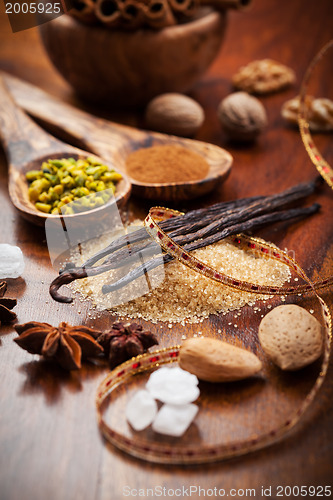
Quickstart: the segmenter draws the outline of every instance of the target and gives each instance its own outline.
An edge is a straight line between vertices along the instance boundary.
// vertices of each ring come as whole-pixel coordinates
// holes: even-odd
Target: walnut
[[[194,136],[201,126],[204,120],[204,112],[201,106],[195,101],[186,95],[174,93],[166,93],[156,97],[148,104],[145,115],[145,121],[147,127],[164,133],[188,137]]]
[[[325,98],[315,98],[311,96],[306,96],[305,102],[306,110],[306,117],[309,123],[309,126],[312,131],[319,132],[333,131],[333,101]],[[281,111],[282,116],[289,122],[296,125],[298,124],[298,116],[300,100],[298,96],[285,102]]]
[[[267,121],[266,112],[264,107],[258,99],[244,92],[237,92],[232,94],[231,94],[221,101],[218,108],[218,114],[222,127],[230,139],[242,141],[253,141],[266,125]]]
[[[233,85],[238,89],[257,94],[264,94],[278,91],[294,83],[295,81],[295,74],[293,70],[271,59],[255,60],[246,66],[241,67],[239,71],[232,78]]]

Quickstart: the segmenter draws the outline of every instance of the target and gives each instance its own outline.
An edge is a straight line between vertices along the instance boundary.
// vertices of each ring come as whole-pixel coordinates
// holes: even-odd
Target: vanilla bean
[[[316,203],[309,207],[298,209],[293,209],[266,214],[242,223],[236,224],[226,229],[220,233],[215,234],[203,240],[193,242],[182,247],[189,252],[217,242],[229,236],[250,230],[268,224],[297,218],[306,217],[315,213],[319,210],[320,205]],[[118,290],[162,264],[161,259],[151,259],[151,260],[138,267],[116,282],[102,287],[102,293],[105,294]],[[173,257],[167,253],[163,259],[163,264],[173,261]]]
[[[168,231],[172,229],[183,228],[185,231],[186,223],[197,221],[197,220],[202,221],[203,225],[210,221],[216,212],[222,215],[226,212],[248,204],[259,199],[265,199],[264,195],[259,197],[253,197],[219,203],[206,208],[203,208],[191,211],[185,214],[161,222],[160,226],[164,231]],[[151,241],[150,237],[144,226],[136,231],[125,235],[112,242],[104,249],[98,252],[84,263],[81,267],[89,268],[99,260],[116,251],[124,247],[129,247],[134,244],[143,241]]]
[[[71,262],[67,262],[63,268],[59,271],[59,275],[74,276],[81,269],[86,269],[89,274],[80,276],[82,278],[96,274],[95,269],[102,269],[102,272],[135,262],[138,258],[139,253],[145,252],[145,256],[152,256],[156,251],[156,244],[152,242],[151,238],[145,228],[143,227],[138,230],[123,236],[112,242],[109,246],[95,254],[82,265],[78,268]],[[238,209],[224,210],[231,205],[234,206],[236,202],[225,202],[227,203],[215,205],[206,209],[200,209],[196,211],[192,211],[187,214],[167,220],[161,222],[161,227],[167,231],[169,227],[180,226],[177,232],[170,233],[171,237],[175,236],[179,233],[181,235],[191,232],[195,228],[202,228],[210,222],[220,219],[223,214],[230,214],[237,210],[241,210],[241,205]],[[93,264],[110,254],[102,263],[97,266],[93,267]],[[186,225],[186,220],[196,220],[198,221],[192,225]],[[241,199],[238,204],[243,205],[248,202],[248,199]],[[222,210],[214,214],[216,207],[222,205]],[[206,212],[197,220],[197,215],[200,216],[204,210]],[[151,246],[151,253],[147,252]],[[178,238],[180,244],[183,242]],[[259,199],[257,197],[252,200]]]
[[[315,186],[309,184],[301,184],[290,189],[282,193],[275,195],[253,199],[247,199],[247,203],[237,205],[230,210],[225,210],[224,206],[219,213],[218,205],[214,205],[214,210],[209,210],[209,216],[207,216],[208,209],[206,209],[206,216],[201,218],[195,218],[183,216],[179,217],[179,227],[175,228],[175,224],[171,223],[177,219],[170,219],[159,224],[163,230],[167,231],[169,226],[174,230],[168,235],[179,244],[183,245],[192,241],[209,236],[239,221],[245,221],[257,215],[271,212],[278,207],[282,207],[288,204],[312,193]],[[149,238],[149,242],[138,247],[133,247],[133,240],[128,241],[129,247],[122,251],[113,254],[102,263],[107,264],[112,260],[113,264],[111,268],[115,268],[130,264],[133,260],[137,258],[138,252],[145,252],[145,257],[149,255],[148,248],[151,245],[151,256],[156,246],[151,243]],[[92,262],[87,262],[82,266],[89,267]],[[176,237],[181,235],[181,239]]]
[[[201,221],[203,226],[211,222],[215,214],[223,215],[226,211],[230,210],[230,216],[233,209],[238,213],[238,208],[257,202],[261,201],[263,206],[274,202],[274,198],[280,200],[281,206],[312,194],[318,185],[319,181],[317,177],[314,181],[297,185],[283,192],[276,195],[251,197],[229,202],[218,203],[210,207],[194,210],[180,216],[161,222],[160,226],[165,231],[180,229],[181,234],[186,234],[187,230],[187,224]],[[151,240],[145,228],[142,228],[137,231],[119,238],[115,241],[86,261],[81,267],[90,267],[102,258],[124,247],[130,247],[131,245],[140,241]],[[288,200],[284,203],[284,199]]]
[[[273,221],[284,220],[294,217],[296,212],[289,211],[283,212],[274,212],[274,210],[313,193],[318,184],[317,179],[309,183],[304,183],[293,187],[277,195],[253,197],[229,202],[219,203],[207,208],[195,210],[183,215],[161,222],[160,226],[165,231],[173,231],[169,234],[178,243],[190,249],[194,249],[193,245],[198,245],[197,239],[202,238],[201,246],[206,246],[215,238],[221,239],[234,232],[236,226],[236,232],[240,232],[249,227],[255,227],[265,219],[269,224],[271,215]],[[52,283],[50,287],[50,295],[59,302],[72,302],[71,298],[60,295],[58,291],[61,286],[85,277],[100,274],[113,268],[122,266],[132,262],[140,256],[140,252],[144,252],[146,258],[152,251],[154,246],[145,228],[119,238],[111,243],[107,248],[102,250],[89,259],[80,267],[76,268],[72,264],[68,264],[65,270]],[[109,256],[100,266],[93,266],[99,259]],[[311,208],[298,213],[308,215]],[[266,212],[273,212],[265,216]],[[122,249],[126,246],[126,251]]]
[[[209,224],[205,221],[198,221],[194,224],[182,227],[168,234],[173,239],[180,245],[184,245],[196,240],[205,238],[235,224],[235,220],[246,220],[252,216],[251,204],[246,210],[238,209],[230,213],[226,212],[227,215],[222,218],[220,213],[209,219]],[[159,247],[150,239],[146,244],[132,244],[130,248],[120,249],[103,261],[102,265],[109,265],[111,270],[122,267],[126,265],[128,266],[136,262],[140,254],[145,258],[152,257],[157,253],[161,253]],[[266,212],[270,208],[261,206],[261,211]]]

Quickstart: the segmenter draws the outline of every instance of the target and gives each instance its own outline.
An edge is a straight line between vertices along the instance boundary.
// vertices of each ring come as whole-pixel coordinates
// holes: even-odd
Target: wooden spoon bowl
[[[9,194],[12,202],[21,215],[32,223],[43,226],[46,219],[63,220],[74,220],[81,223],[93,218],[100,220],[104,212],[108,212],[108,208],[116,202],[119,207],[125,203],[130,194],[131,184],[127,176],[118,169],[116,170],[124,176],[121,181],[117,183],[115,196],[110,198],[107,202],[100,206],[87,211],[66,215],[60,215],[44,213],[38,210],[30,200],[28,194],[28,183],[26,179],[26,173],[30,170],[39,170],[43,162],[47,160],[72,157],[76,159],[85,159],[92,154],[71,146],[56,139],[35,124],[15,103],[11,97],[1,77],[0,78],[0,132],[9,161]],[[101,162],[112,168],[113,164],[103,161]]]
[[[55,133],[66,140],[92,152],[112,164],[117,171],[125,172],[124,179],[125,183],[118,185],[119,194],[124,200],[129,195],[128,182],[132,182],[132,192],[144,199],[150,199],[162,201],[183,201],[195,198],[206,194],[226,179],[230,172],[232,165],[233,158],[226,150],[214,145],[194,140],[147,131],[140,130],[101,119],[98,119],[87,113],[62,102],[33,86],[7,75],[6,82],[19,105],[35,117]],[[126,176],[126,160],[129,154],[138,149],[164,144],[176,144],[187,148],[203,156],[209,165],[209,172],[203,180],[165,184],[141,183]]]
[[[214,145],[198,141],[160,134],[154,133],[148,146],[171,145],[176,145],[184,147],[200,155],[207,161],[209,168],[207,175],[200,180],[166,183],[158,183],[140,182],[129,176],[132,186],[132,193],[140,198],[166,202],[180,202],[197,198],[206,194],[213,190],[219,184],[225,181],[230,172],[232,163],[232,156],[226,151]],[[119,160],[120,168],[126,172],[126,161],[127,157],[134,149],[129,149],[128,151],[124,150],[122,156]],[[143,140],[137,142],[135,149],[147,147],[147,141]]]
[[[26,173],[30,170],[39,170],[43,162],[52,159],[73,158],[76,160],[95,156],[90,153],[74,148],[69,151],[51,153],[36,159],[26,164],[20,169],[10,166],[9,184],[9,193],[11,200],[15,207],[24,218],[37,225],[44,226],[46,219],[52,219],[57,220],[61,218],[65,221],[75,220],[78,224],[87,224],[95,219],[100,222],[102,217],[106,215],[108,207],[116,202],[118,207],[123,206],[130,195],[131,189],[131,184],[126,174],[116,185],[116,191],[115,196],[110,198],[105,204],[87,211],[72,214],[60,215],[44,213],[36,209],[34,203],[30,201],[28,194],[28,184],[26,178]],[[103,160],[103,163],[111,168],[113,166]]]

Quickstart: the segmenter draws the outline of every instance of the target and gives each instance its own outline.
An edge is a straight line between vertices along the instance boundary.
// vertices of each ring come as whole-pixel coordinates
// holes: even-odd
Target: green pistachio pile
[[[108,201],[116,189],[115,184],[122,178],[121,174],[109,169],[106,165],[104,165],[96,158],[88,157],[90,158],[74,160],[74,158],[50,159],[43,163],[40,170],[31,170],[26,173],[26,178],[29,184],[28,193],[30,201],[34,203],[36,208],[40,211],[46,213],[67,215],[92,209],[102,205]],[[68,204],[71,206],[64,206]]]

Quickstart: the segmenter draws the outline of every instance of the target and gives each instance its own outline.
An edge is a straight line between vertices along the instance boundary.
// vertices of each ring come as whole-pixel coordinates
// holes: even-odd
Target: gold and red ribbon
[[[324,350],[320,372],[312,388],[295,413],[294,413],[278,427],[260,435],[255,435],[243,441],[217,445],[196,447],[186,446],[174,446],[157,442],[149,443],[137,438],[129,438],[110,428],[104,418],[102,409],[105,401],[119,385],[125,383],[135,374],[147,371],[164,364],[176,362],[179,354],[180,345],[139,356],[124,363],[109,374],[99,387],[96,402],[99,427],[106,439],[119,448],[136,457],[153,462],[177,464],[206,463],[242,455],[263,448],[276,442],[288,434],[299,422],[313,401],[326,376],[330,359],[332,339],[332,318],[327,304],[318,294],[318,290],[333,286],[333,276],[313,283],[298,263],[285,252],[261,240],[240,234],[233,238],[234,243],[245,247],[252,252],[258,253],[265,258],[274,259],[286,265],[304,280],[305,284],[296,286],[280,287],[264,286],[235,279],[220,272],[200,261],[180,246],[161,229],[159,222],[179,214],[180,212],[161,207],[153,207],[145,220],[145,227],[152,238],[170,255],[185,265],[199,273],[224,285],[255,294],[276,295],[280,296],[313,292],[320,304],[324,326]],[[305,113],[305,95],[309,79],[314,67],[329,48],[333,47],[333,40],[324,46],[308,68],[301,88],[299,122],[301,136],[306,149],[312,161],[329,186],[333,189],[333,170],[323,158],[315,146],[310,133]]]
[[[318,294],[316,290],[332,285],[333,277],[312,283],[300,266],[285,252],[269,244],[255,238],[237,234],[233,242],[238,245],[245,245],[251,252],[258,252],[266,258],[272,258],[287,265],[308,284],[295,287],[269,287],[236,280],[217,271],[197,259],[191,254],[187,252],[163,231],[157,222],[176,215],[174,211],[160,207],[153,207],[150,211],[145,221],[146,229],[154,240],[159,243],[164,250],[184,264],[199,273],[223,284],[244,291],[260,294],[284,295],[294,293],[313,291],[320,303],[324,324],[325,337],[324,342],[324,350],[320,372],[312,388],[298,409],[278,427],[260,435],[254,435],[246,440],[212,446],[202,446],[198,447],[184,446],[179,447],[163,443],[143,441],[139,438],[132,439],[123,435],[111,428],[105,421],[102,410],[105,401],[119,385],[125,383],[135,374],[147,371],[164,364],[176,362],[179,354],[180,345],[145,354],[129,360],[113,371],[109,375],[102,383],[99,388],[96,402],[99,427],[105,438],[114,445],[132,455],[145,460],[154,462],[174,464],[207,463],[246,454],[270,445],[278,441],[288,434],[299,422],[313,401],[323,383],[327,373],[330,358],[332,338],[332,321],[329,309],[325,302]]]
[[[300,91],[300,102],[298,118],[298,122],[301,136],[303,143],[310,158],[320,174],[329,186],[333,189],[333,169],[322,156],[315,144],[311,135],[308,122],[306,116],[306,110],[305,99],[310,78],[314,68],[319,62],[329,49],[333,49],[333,40],[330,40],[319,52],[315,57],[308,68],[302,83]]]

